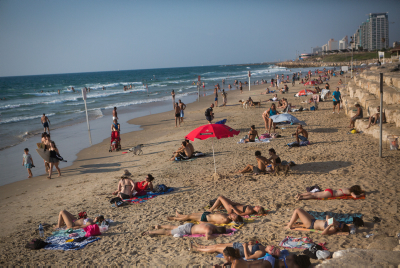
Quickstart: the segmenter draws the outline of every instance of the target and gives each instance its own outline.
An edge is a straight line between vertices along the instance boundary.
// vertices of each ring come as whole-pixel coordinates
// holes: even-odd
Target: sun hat
[[[127,170],[124,170],[124,172],[122,176],[121,174],[121,178],[129,177],[133,175]]]

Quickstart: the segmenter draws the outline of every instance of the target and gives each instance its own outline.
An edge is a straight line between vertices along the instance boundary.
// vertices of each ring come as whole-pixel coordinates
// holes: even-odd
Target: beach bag
[[[110,201],[111,205],[112,204],[118,203],[123,201],[122,200],[120,197],[114,197],[116,198],[112,198]]]
[[[359,227],[364,226],[364,222],[361,218],[357,217],[353,217],[353,222],[354,226]]]
[[[159,184],[155,186],[153,190],[154,192],[159,193],[163,193],[167,191],[168,189],[169,188],[165,185],[163,184]]]
[[[307,256],[313,259],[318,259],[318,257],[316,255],[317,251],[322,250],[323,250],[322,246],[315,244],[313,244],[310,248],[303,251],[302,253]]]
[[[85,237],[87,237],[101,235],[101,233],[98,225],[97,224],[94,224],[90,225],[82,229],[86,232]]]
[[[37,250],[43,248],[47,245],[50,244],[40,239],[33,239],[32,241],[27,243],[25,246],[25,248],[33,250]]]

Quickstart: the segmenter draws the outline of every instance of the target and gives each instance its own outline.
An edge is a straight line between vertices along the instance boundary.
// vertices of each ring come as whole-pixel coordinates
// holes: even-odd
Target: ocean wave
[[[0,110],[6,109],[10,109],[17,108],[21,106],[21,104],[16,104],[14,105],[10,105],[0,106]]]
[[[71,106],[84,105],[84,102],[80,102],[78,103],[71,103],[65,105]],[[87,101],[86,103],[88,104],[93,103],[95,103],[95,100],[91,101]]]
[[[19,117],[15,117],[0,121],[0,124],[3,124],[16,122],[29,120],[39,118],[41,118],[42,115],[39,115],[35,116],[31,116],[25,117],[23,116]],[[55,113],[49,113],[51,114],[46,114],[47,118],[48,117],[55,115]]]
[[[28,95],[43,96],[47,96],[58,95],[58,92],[44,92],[40,93],[41,92],[37,93],[23,93],[23,95]]]

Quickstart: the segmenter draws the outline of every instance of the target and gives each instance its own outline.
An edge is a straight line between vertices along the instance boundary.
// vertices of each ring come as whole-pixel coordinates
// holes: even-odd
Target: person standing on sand
[[[227,93],[223,90],[225,89],[223,89],[221,94],[223,99],[223,105],[221,106],[226,106],[227,100]]]
[[[28,178],[31,178],[33,176],[31,170],[32,167],[34,167],[33,159],[29,153],[29,149],[27,148],[24,149],[23,160],[22,165],[26,167],[28,171]]]
[[[180,115],[180,120],[183,124],[184,113],[184,109],[186,108],[186,106],[179,98],[178,103],[179,101]]]
[[[243,93],[242,88],[242,83],[240,80],[239,85],[240,94],[242,94]]]
[[[150,235],[167,235],[177,237],[182,237],[186,235],[201,234],[205,235],[205,240],[209,240],[213,234],[226,234],[226,226],[219,227],[209,223],[201,223],[199,224],[187,223],[179,226],[169,225],[158,225],[154,226],[155,230],[143,232],[141,236]]]
[[[172,96],[173,108],[175,108],[175,94],[174,90],[172,90],[171,95]]]
[[[179,128],[180,126],[181,121],[180,118],[180,114],[181,110],[178,103],[176,103],[175,106],[175,120],[176,126],[175,126],[176,128],[179,121]]]
[[[47,128],[49,134],[50,134],[50,130],[49,127],[50,121],[46,115],[45,114],[44,112],[41,118],[41,122],[44,128],[44,131],[45,133]]]
[[[115,120],[119,120],[119,119],[117,115],[117,107],[114,107],[113,111],[112,115],[113,113],[113,122]]]
[[[205,111],[205,115],[207,120],[210,125],[211,123],[211,122],[214,118],[213,107],[214,109],[214,104],[212,103],[210,107]]]
[[[53,141],[51,141],[49,151],[50,151],[49,168],[49,176],[46,178],[51,179],[53,167],[54,166],[58,172],[59,175],[57,176],[59,177],[61,176],[61,172],[59,166],[58,168],[59,162],[57,155],[59,155],[59,153],[58,149]]]
[[[339,87],[337,87],[336,91],[335,91],[332,93],[333,97],[333,115],[335,112],[336,105],[338,108],[338,115],[340,112],[340,102],[342,101],[341,94],[339,90]]]
[[[216,87],[214,88],[215,102],[215,107],[218,107],[218,88]]]

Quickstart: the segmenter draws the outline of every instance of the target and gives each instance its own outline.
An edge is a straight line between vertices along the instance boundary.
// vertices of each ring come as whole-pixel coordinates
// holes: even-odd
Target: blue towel
[[[71,250],[78,250],[83,248],[88,244],[92,243],[100,239],[99,237],[90,237],[85,240],[81,242],[64,242],[69,239],[75,239],[79,237],[76,237],[70,238],[55,236],[50,236],[44,241],[51,244],[45,246],[44,249],[51,250],[62,250],[66,251]]]
[[[363,215],[360,213],[347,214],[328,212],[324,212],[306,211],[316,219],[319,220],[325,220],[327,215],[334,218],[336,221],[344,223],[349,224],[353,223],[353,218],[356,217],[362,218]]]
[[[215,123],[216,124],[221,124],[225,125],[225,124],[227,120],[228,119],[224,119]]]
[[[71,233],[66,233],[66,230],[61,229],[61,230],[54,231],[52,234],[52,236],[57,237],[62,237],[66,238],[68,237],[69,239],[69,234]],[[77,233],[78,235],[77,237],[81,237],[85,236],[86,232],[82,229],[77,229],[73,230],[73,233]],[[76,237],[71,237],[71,238],[75,238]]]
[[[290,252],[286,250],[282,250],[280,254],[279,259],[283,259],[288,256],[289,256]],[[262,257],[258,258],[258,260],[262,260],[268,256],[272,256],[268,253],[267,253]],[[224,254],[219,254],[215,257],[220,258],[224,258],[223,255]],[[245,258],[242,259],[246,260]]]

